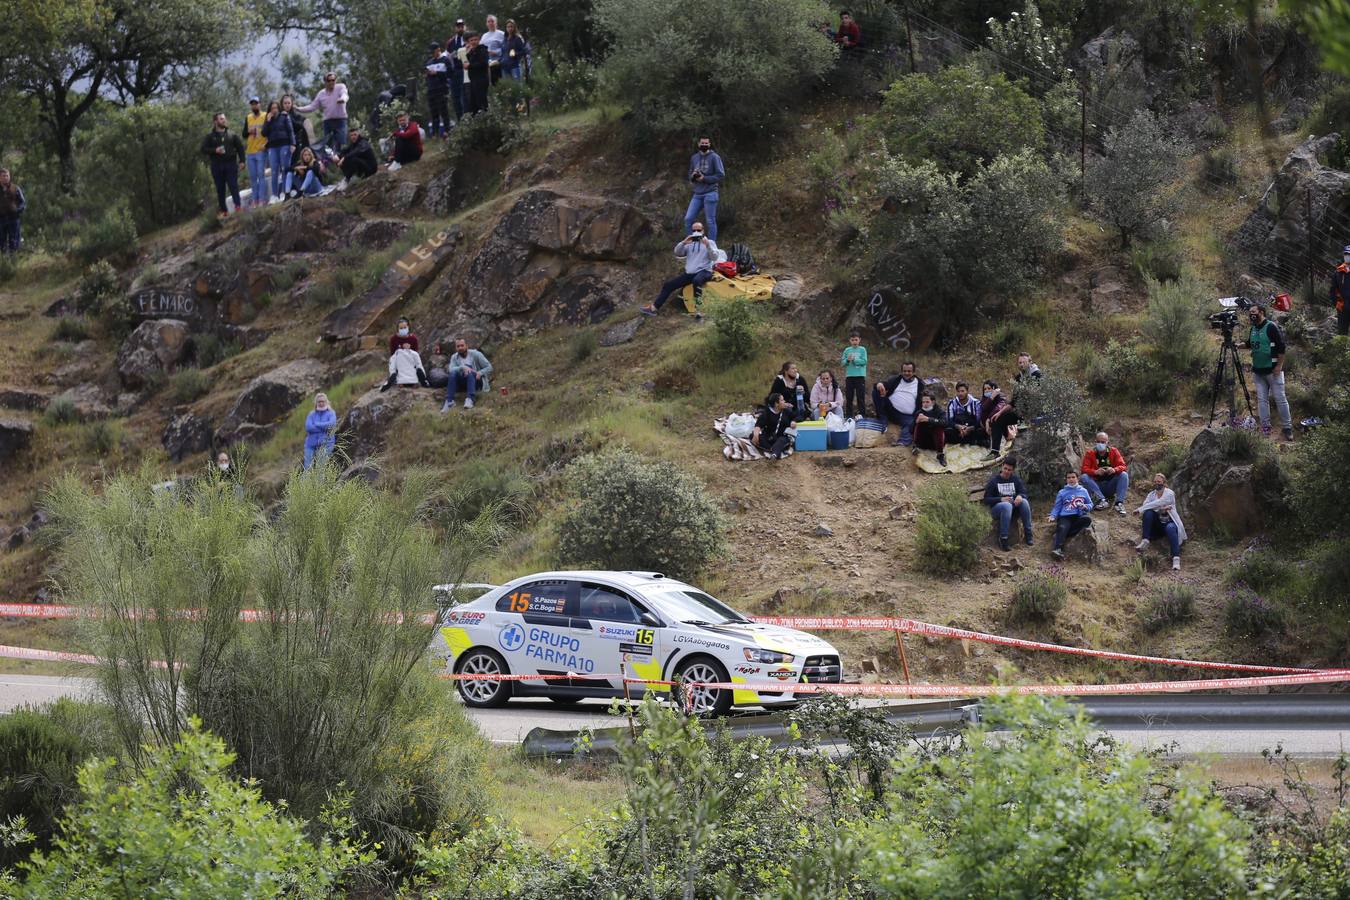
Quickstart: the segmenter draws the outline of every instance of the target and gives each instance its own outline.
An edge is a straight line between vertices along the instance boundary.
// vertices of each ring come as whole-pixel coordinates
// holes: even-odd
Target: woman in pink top
[[[347,144],[348,136],[348,116],[347,112],[348,90],[346,84],[338,82],[334,72],[328,72],[324,77],[324,88],[316,94],[311,102],[304,106],[297,107],[297,112],[306,113],[320,111],[322,115],[324,135],[323,144],[336,152]]]

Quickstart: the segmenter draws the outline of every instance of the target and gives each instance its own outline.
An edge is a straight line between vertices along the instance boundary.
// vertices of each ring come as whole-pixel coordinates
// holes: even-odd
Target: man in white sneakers
[[[490,390],[488,376],[493,371],[493,367],[484,355],[477,349],[470,349],[467,342],[463,337],[455,340],[455,352],[447,361],[447,370],[449,377],[444,404],[442,408],[443,413],[455,406],[455,395],[462,390],[465,394],[464,406],[465,410],[474,408],[476,393]]]

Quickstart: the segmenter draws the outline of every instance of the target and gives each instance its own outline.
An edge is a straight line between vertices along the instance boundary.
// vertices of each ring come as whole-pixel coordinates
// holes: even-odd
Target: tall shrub
[[[669,462],[647,461],[625,447],[584,456],[570,466],[567,476],[575,501],[560,525],[560,552],[564,563],[614,569],[659,571],[677,578],[690,578],[724,549],[724,520],[698,481]]]
[[[1150,345],[1155,362],[1169,375],[1185,375],[1195,373],[1204,362],[1206,346],[1204,336],[1208,328],[1201,304],[1210,292],[1194,275],[1188,273],[1173,281],[1159,281],[1151,277],[1145,277],[1149,298],[1147,313],[1141,331]]]
[[[1072,440],[1084,431],[1087,424],[1086,400],[1080,385],[1073,379],[1053,373],[1047,373],[1040,378],[1018,388],[1017,397],[1018,412],[1023,420],[1034,422],[1033,427],[1019,434],[1016,443],[1016,455],[1019,461],[1018,473],[1029,484],[1050,488],[1060,485],[1068,468],[1076,469],[1078,460],[1072,448]]]
[[[1183,171],[1183,146],[1150,111],[1140,109],[1126,124],[1112,127],[1104,140],[1104,155],[1090,161],[1086,174],[1088,201],[1093,210],[1118,230],[1122,247],[1129,247],[1133,238],[1147,234],[1179,210],[1181,201],[1179,181]]]
[[[138,230],[144,232],[183,221],[195,215],[209,195],[211,184],[208,168],[198,148],[202,137],[211,127],[209,116],[197,109],[174,103],[140,104],[109,112],[93,131],[81,162],[89,172],[117,173],[87,178],[86,191],[104,206],[125,201]],[[242,121],[231,121],[231,128],[242,134]]]
[[[1039,96],[1066,75],[1065,55],[1069,37],[1066,29],[1046,26],[1035,0],[1028,0],[1020,11],[1011,12],[1005,22],[992,18],[988,22],[988,46],[997,56],[1005,74],[1012,80],[1026,79],[1027,89]]]
[[[970,502],[967,492],[953,480],[942,480],[931,485],[922,492],[915,530],[915,547],[919,568],[942,573],[962,572],[978,560],[979,543],[989,530],[989,519],[984,505]]]

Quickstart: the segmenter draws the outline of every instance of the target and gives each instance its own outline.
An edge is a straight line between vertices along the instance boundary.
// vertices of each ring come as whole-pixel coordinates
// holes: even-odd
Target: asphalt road
[[[1259,724],[1171,727],[1141,721],[1134,724],[1113,723],[1107,730],[1121,741],[1142,748],[1166,747],[1176,743],[1175,752],[1182,754],[1211,754],[1233,757],[1260,755],[1261,750],[1281,745],[1290,753],[1305,756],[1334,756],[1343,749],[1350,749],[1350,716],[1316,725],[1303,723],[1268,728]],[[566,731],[588,728],[599,729],[625,725],[626,718],[608,715],[609,701],[587,700],[573,706],[559,706],[550,700],[514,700],[501,709],[469,711],[471,716],[494,743],[517,744],[535,727]],[[63,696],[88,696],[93,690],[88,679],[45,676],[0,675],[0,713],[21,705],[46,703]],[[1265,695],[1265,701],[1279,703],[1278,695]],[[1193,697],[1186,702],[1203,702],[1205,698]]]

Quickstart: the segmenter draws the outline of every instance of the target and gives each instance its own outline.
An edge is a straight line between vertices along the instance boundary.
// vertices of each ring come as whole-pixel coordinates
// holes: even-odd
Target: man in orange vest
[[[1337,334],[1344,335],[1350,332],[1350,309],[1347,309],[1347,303],[1350,299],[1350,275],[1350,246],[1346,246],[1343,251],[1343,261],[1333,272],[1331,277],[1330,298],[1337,311]]]

